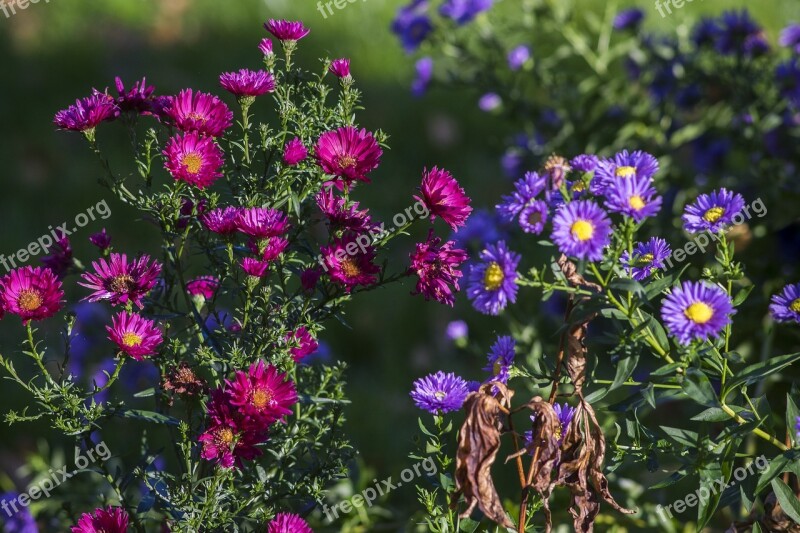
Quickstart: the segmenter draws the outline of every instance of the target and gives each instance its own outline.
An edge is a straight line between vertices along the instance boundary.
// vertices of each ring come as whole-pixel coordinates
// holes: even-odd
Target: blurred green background
[[[500,169],[499,158],[507,131],[494,117],[481,113],[476,105],[478,95],[433,93],[415,100],[408,90],[413,71],[413,59],[405,56],[388,27],[401,0],[362,0],[323,18],[313,0],[49,0],[43,0],[7,18],[0,11],[0,129],[3,141],[0,145],[0,225],[0,253],[9,255],[48,231],[48,227],[71,219],[105,197],[113,212],[109,220],[93,222],[71,238],[78,258],[89,257],[88,235],[106,226],[119,251],[153,250],[155,231],[96,184],[101,169],[80,136],[55,131],[52,114],[95,88],[112,87],[115,74],[129,84],[145,75],[159,94],[173,94],[185,86],[218,93],[218,73],[261,64],[257,44],[266,34],[261,23],[269,18],[302,19],[313,31],[301,44],[299,56],[308,65],[325,56],[351,58],[353,75],[364,94],[360,125],[388,132],[390,148],[373,177],[374,185],[357,191],[360,201],[384,221],[410,204],[423,167],[437,165],[450,169],[474,199],[475,207],[492,205],[510,186]],[[482,318],[461,299],[454,310],[408,295],[414,286],[408,283],[365,295],[349,309],[349,327],[333,323],[322,338],[330,345],[333,357],[349,362],[350,434],[373,478],[384,479],[408,466],[417,414],[408,396],[412,380],[433,370],[466,368],[467,355],[451,346],[443,335],[447,321],[462,317],[471,325],[473,343],[484,352],[493,340],[493,328],[503,328],[502,320]],[[773,44],[781,27],[791,20],[800,20],[800,3],[795,0],[728,1],[698,0],[662,19],[651,1],[624,3],[644,8],[649,28],[664,32],[683,31],[702,14],[746,6],[765,27]],[[29,425],[0,430],[0,468],[10,475],[26,452],[51,434],[46,427]],[[5,355],[14,350],[21,333],[18,321],[6,320],[0,327],[0,349]],[[2,386],[2,410],[22,407],[14,388]],[[581,10],[601,10],[607,5],[601,0],[576,1]],[[409,509],[412,493],[396,494],[393,503]],[[400,267],[413,244],[409,238],[393,263]],[[113,154],[114,135],[104,134],[101,126],[100,138]],[[514,12],[515,0],[499,0],[497,8]],[[476,377],[474,363],[464,374]]]

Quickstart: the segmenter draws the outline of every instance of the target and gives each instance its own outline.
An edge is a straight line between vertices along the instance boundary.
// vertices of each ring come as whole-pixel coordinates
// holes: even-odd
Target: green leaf
[[[793,445],[797,446],[797,437],[795,429],[800,412],[796,404],[793,400],[790,394],[787,393],[786,408],[786,424],[789,435],[790,434]]]
[[[686,374],[682,385],[684,393],[691,399],[698,403],[707,407],[715,407],[719,405],[719,401],[707,376],[697,368],[690,367],[686,369]]]
[[[626,278],[618,278],[610,283],[610,287],[617,290],[630,292],[642,296],[646,296],[646,292],[643,286],[637,281],[632,279]]]
[[[763,362],[751,365],[745,368],[734,378],[727,383],[722,395],[723,400],[730,391],[742,385],[747,386],[762,380],[767,376],[779,371],[791,365],[800,359],[800,353],[795,353],[775,357]]]
[[[711,407],[698,414],[691,418],[692,421],[719,422],[723,422],[727,421],[731,419],[729,415],[725,411],[718,407]]]
[[[744,302],[747,298],[753,289],[755,285],[749,285],[751,286],[744,287],[737,293],[733,300],[733,305],[738,306]]]
[[[755,490],[754,496],[759,495],[771,482],[775,477],[786,471],[791,470],[792,463],[800,458],[800,450],[795,449],[791,449],[770,460],[768,467],[762,472]]]
[[[683,444],[692,448],[697,448],[699,441],[699,437],[698,433],[689,430],[664,426],[659,426],[671,439],[680,444]]]
[[[772,487],[784,513],[797,523],[800,523],[800,503],[792,490],[778,477],[771,480]]]
[[[131,418],[157,424],[170,425],[178,426],[181,423],[179,419],[151,411],[128,409],[122,409],[116,412],[116,415],[125,418]]]
[[[152,397],[155,393],[155,389],[153,388],[150,388],[143,390],[134,394],[133,396],[137,398],[139,398]]]

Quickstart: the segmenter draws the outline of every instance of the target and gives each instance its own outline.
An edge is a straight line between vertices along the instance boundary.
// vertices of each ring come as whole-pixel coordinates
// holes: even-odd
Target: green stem
[[[750,432],[756,435],[779,448],[782,451],[788,451],[789,448],[783,443],[759,428],[755,428]],[[722,402],[721,407],[724,412],[741,425],[748,422],[736,413],[726,404]]]

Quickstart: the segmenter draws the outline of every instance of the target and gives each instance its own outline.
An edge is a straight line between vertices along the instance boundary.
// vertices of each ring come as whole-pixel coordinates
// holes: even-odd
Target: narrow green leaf
[[[762,380],[767,376],[779,371],[791,365],[800,359],[800,353],[795,353],[775,357],[763,362],[757,363],[744,368],[736,377],[728,382],[723,393],[723,398],[726,398],[728,392],[738,387],[743,385],[747,386]]]
[[[771,480],[772,487],[784,513],[797,523],[800,523],[800,503],[792,490],[778,477]]]
[[[707,407],[715,407],[719,405],[719,401],[707,376],[697,368],[690,367],[686,370],[686,374],[682,385],[684,393],[691,399],[696,402]]]

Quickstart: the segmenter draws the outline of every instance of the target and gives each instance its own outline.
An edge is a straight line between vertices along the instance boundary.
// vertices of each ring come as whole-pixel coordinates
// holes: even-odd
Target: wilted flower
[[[182,396],[191,397],[196,397],[202,395],[206,388],[206,381],[197,375],[187,362],[183,361],[177,367],[173,367],[165,374],[162,387],[165,392]]]
[[[416,250],[410,255],[411,259],[410,273],[415,274],[419,277],[415,290],[412,294],[422,294],[427,301],[432,298],[444,304],[454,306],[454,293],[460,290],[459,283],[462,273],[459,268],[468,257],[465,251],[458,249],[454,249],[454,241],[449,241],[442,245],[442,240],[433,234],[431,229],[426,242],[416,244]]]

